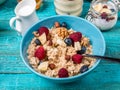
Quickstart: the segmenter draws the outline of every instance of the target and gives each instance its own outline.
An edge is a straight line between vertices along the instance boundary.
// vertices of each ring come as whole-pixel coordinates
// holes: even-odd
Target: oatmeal
[[[93,66],[96,60],[92,58],[88,57],[83,57],[83,54],[92,54],[92,46],[90,43],[90,42],[89,38],[85,37],[81,32],[77,32],[71,29],[69,29],[68,30],[67,25],[65,22],[61,25],[59,22],[55,22],[55,23],[51,29],[49,29],[46,27],[40,27],[38,31],[35,31],[33,32],[34,36],[31,41],[28,47],[27,53],[29,62],[33,69],[42,74],[52,77],[59,78],[70,77],[78,74],[83,73],[88,70],[89,70],[89,68]]]

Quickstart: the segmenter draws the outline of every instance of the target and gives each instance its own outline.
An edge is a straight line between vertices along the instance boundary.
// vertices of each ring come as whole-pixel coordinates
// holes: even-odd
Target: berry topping
[[[72,39],[70,38],[66,38],[64,41],[66,44],[68,46],[72,45]]]
[[[70,35],[69,37],[75,42],[80,41],[82,37],[82,34],[80,32],[76,32],[71,34]]]
[[[39,35],[42,35],[44,32],[46,35],[46,37],[49,33],[49,31],[47,27],[40,27],[38,31]]]
[[[65,68],[61,68],[58,73],[59,78],[62,78],[70,76],[68,74],[68,72]]]
[[[63,27],[67,28],[67,25],[64,21],[62,24],[62,28]]]
[[[101,12],[101,17],[102,19],[106,19],[108,16],[109,15],[105,12],[103,12],[102,14]]]
[[[49,39],[48,46],[52,46],[53,43],[51,39],[50,41]]]
[[[51,35],[49,34],[48,33],[47,40],[50,40],[51,39]]]
[[[36,44],[37,45],[41,45],[41,43],[39,39],[37,39],[34,41]]]
[[[115,12],[115,9],[109,9],[113,12]]]
[[[89,65],[83,65],[80,70],[80,73],[83,73],[89,69],[88,66]]]
[[[76,54],[72,56],[72,61],[76,64],[80,64],[82,62],[83,56],[79,54]]]
[[[108,21],[113,20],[116,18],[114,17],[109,17],[111,18],[106,18],[106,21],[110,22]]]
[[[36,57],[40,60],[44,59],[46,55],[45,52],[44,48],[41,46],[35,51],[34,56]]]
[[[83,46],[80,51],[79,49],[77,52],[77,54],[84,54],[86,51],[86,47]]]
[[[51,63],[50,65],[49,63],[49,68],[52,70],[56,67],[55,64]]]
[[[65,58],[66,60],[70,60],[71,58],[71,56],[70,55],[66,55]]]
[[[104,5],[103,8],[108,8],[107,5]]]

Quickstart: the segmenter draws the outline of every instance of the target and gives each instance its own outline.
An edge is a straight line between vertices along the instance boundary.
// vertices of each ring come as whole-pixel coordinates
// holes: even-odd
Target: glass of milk
[[[104,31],[105,30],[109,30],[113,27],[114,27],[117,21],[118,15],[118,9],[116,5],[113,1],[109,0],[94,0],[91,5],[88,13],[86,17],[87,20],[91,22],[95,25],[101,30]]]
[[[54,0],[55,10],[57,14],[62,15],[67,15],[80,16],[81,12],[82,12],[83,0]]]

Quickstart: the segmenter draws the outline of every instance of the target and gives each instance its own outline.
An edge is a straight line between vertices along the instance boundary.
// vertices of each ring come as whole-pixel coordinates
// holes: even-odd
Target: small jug
[[[35,11],[36,5],[36,4],[35,0],[28,0],[30,1],[26,0],[21,0],[23,1],[19,2],[15,9],[15,11],[16,17],[11,18],[9,23],[11,28],[15,30],[21,34],[24,35],[24,34],[28,28],[38,21],[39,20],[37,16]]]

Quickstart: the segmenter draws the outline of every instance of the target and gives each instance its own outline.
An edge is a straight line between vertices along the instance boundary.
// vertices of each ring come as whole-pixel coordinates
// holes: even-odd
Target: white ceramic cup
[[[16,16],[12,18],[11,18],[9,23],[11,28],[15,30],[21,34],[24,35],[24,34],[28,28],[38,21],[39,20],[37,16],[35,11],[36,5],[36,4],[35,0],[28,0],[30,1],[26,0],[21,0],[23,1],[19,2],[15,9],[15,12]]]

